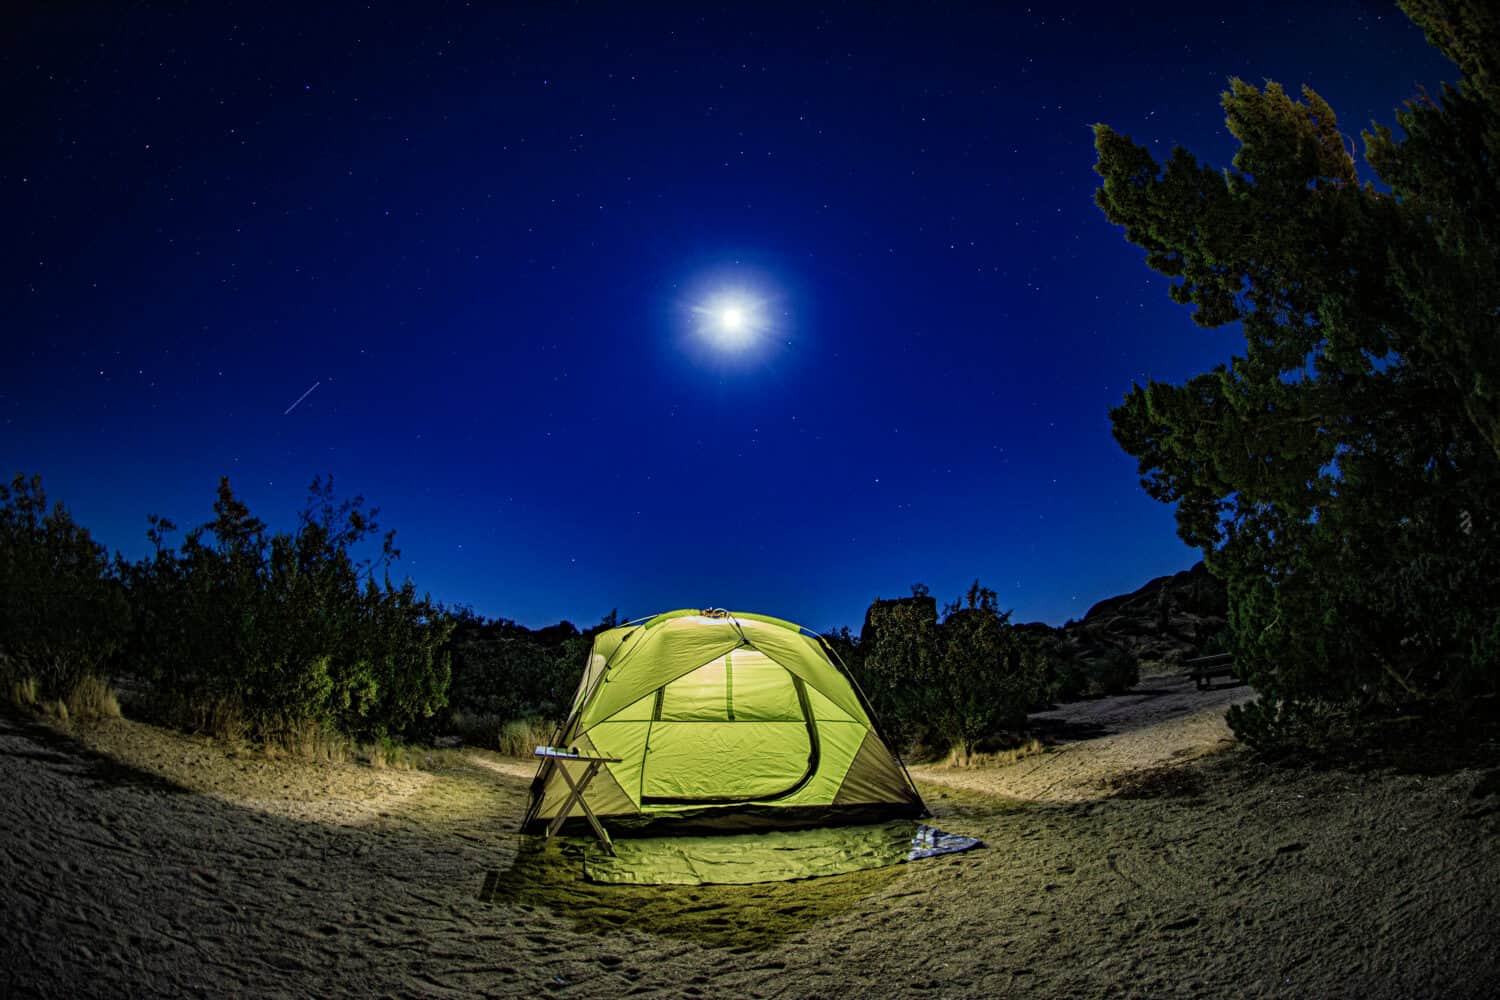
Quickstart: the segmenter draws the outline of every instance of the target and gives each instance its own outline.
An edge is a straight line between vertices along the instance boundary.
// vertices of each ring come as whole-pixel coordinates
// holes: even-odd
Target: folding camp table
[[[605,829],[592,812],[584,798],[586,789],[604,764],[621,762],[622,759],[581,754],[575,749],[559,747],[539,746],[534,749],[534,756],[552,760],[570,789],[570,793],[560,806],[557,815],[545,832],[545,838],[550,838],[557,833],[576,805],[587,819],[599,841],[607,852],[614,854],[611,841]],[[580,777],[575,781],[564,762],[578,762],[587,764]]]

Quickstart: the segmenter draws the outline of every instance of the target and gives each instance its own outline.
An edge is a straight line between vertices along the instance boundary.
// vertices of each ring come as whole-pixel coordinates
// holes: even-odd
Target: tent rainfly
[[[925,807],[899,759],[885,746],[861,697],[824,640],[814,632],[774,617],[734,612],[678,610],[598,633],[569,713],[555,742],[587,755],[615,758],[587,787],[589,809],[618,829],[661,828],[732,831],[867,822],[926,815]],[[570,791],[554,760],[544,759],[534,781],[522,830],[540,834],[563,805]],[[565,820],[565,827],[585,822],[575,814]]]

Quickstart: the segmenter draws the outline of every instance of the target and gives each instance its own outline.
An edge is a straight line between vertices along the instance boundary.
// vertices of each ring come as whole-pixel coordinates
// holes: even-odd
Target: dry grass
[[[536,746],[549,744],[556,735],[557,725],[553,721],[538,717],[525,717],[506,721],[496,714],[468,714],[455,712],[452,718],[452,729],[468,746],[497,750],[503,755],[521,757],[530,755]]]
[[[947,766],[977,768],[1010,766],[1022,760],[1045,752],[1047,747],[1037,738],[1029,738],[1019,746],[998,751],[988,752],[977,752],[966,758],[959,748],[950,752],[946,760]]]
[[[1152,679],[1178,676],[1187,673],[1187,668],[1182,665],[1180,657],[1155,660],[1142,660],[1138,661],[1139,674],[1142,679]]]
[[[557,728],[555,723],[535,716],[506,722],[500,729],[497,740],[497,748],[502,755],[521,757],[530,756],[536,747],[549,744],[554,737]]]
[[[76,721],[85,722],[112,720],[122,717],[119,702],[108,682],[102,678],[91,674],[85,674],[65,699],[68,716]]]
[[[187,707],[186,713],[190,728],[231,744],[243,743],[247,736],[249,727],[245,720],[242,706],[237,698],[225,696],[207,696],[195,701]]]
[[[278,752],[301,759],[339,763],[349,760],[353,754],[353,747],[349,739],[314,720],[299,719],[284,722],[266,736],[263,746],[267,754],[273,756]]]
[[[92,722],[121,718],[119,702],[108,682],[96,675],[85,675],[64,698],[50,699],[44,698],[35,677],[27,676],[14,679],[8,685],[8,700],[14,707],[64,726],[74,722]]]
[[[25,711],[34,711],[38,709],[39,698],[37,682],[34,677],[27,676],[12,681],[9,687],[9,699],[12,705]]]
[[[403,744],[388,740],[379,740],[361,747],[361,759],[371,767],[377,769],[391,768],[405,770],[411,770],[417,766],[417,755],[412,749]]]

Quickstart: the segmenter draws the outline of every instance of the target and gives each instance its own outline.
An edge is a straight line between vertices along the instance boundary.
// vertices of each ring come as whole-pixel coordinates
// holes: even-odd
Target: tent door
[[[642,768],[640,798],[642,804],[711,804],[776,800],[795,793],[816,773],[819,756],[816,723],[803,681],[751,647],[742,647],[658,689]]]

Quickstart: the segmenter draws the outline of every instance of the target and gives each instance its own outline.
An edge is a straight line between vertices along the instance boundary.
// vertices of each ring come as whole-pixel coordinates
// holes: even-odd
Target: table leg
[[[587,778],[592,776],[592,766],[586,774],[585,780],[576,784],[564,764],[557,762],[556,766],[571,791],[560,807],[556,816],[546,831],[546,839],[556,835],[566,819],[571,812],[575,802],[581,802],[583,793],[587,785]]]
[[[602,765],[601,761],[590,761],[581,778],[576,783],[566,767],[560,761],[556,765],[570,789],[570,793],[561,806],[556,816],[547,829],[545,837],[549,839],[557,833],[576,804],[592,828],[596,836],[606,851],[613,855],[612,843],[607,832],[587,804],[584,797],[584,793]]]
[[[614,854],[612,844],[607,832],[580,795],[578,804],[605,850],[610,854]],[[586,787],[588,782],[592,780],[601,765],[597,762],[591,764],[580,787]]]

